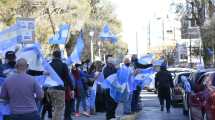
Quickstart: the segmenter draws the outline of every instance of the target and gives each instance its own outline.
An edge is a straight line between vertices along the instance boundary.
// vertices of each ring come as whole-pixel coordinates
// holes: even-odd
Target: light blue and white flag
[[[0,46],[1,44],[0,48],[0,52],[3,54],[7,51],[11,50],[15,50],[17,43],[17,39],[18,41],[19,36],[17,31],[19,30],[18,26],[15,24],[7,28],[0,32]]]
[[[48,43],[51,44],[66,44],[67,43],[68,35],[69,37],[70,25],[68,24],[62,24],[60,27],[59,31],[55,33],[55,35],[51,38],[49,39]]]
[[[41,78],[40,81],[43,81],[41,82],[45,84],[43,85],[50,86],[56,86],[61,85],[63,86],[64,84],[60,77],[57,74],[48,62],[43,55],[41,51],[41,48],[39,44],[35,44],[29,47],[26,47],[21,50],[20,49],[21,53],[23,52],[27,52],[32,51],[29,53],[33,53],[32,52],[36,54],[37,57],[38,55],[40,59],[36,58],[31,60],[40,60],[41,63],[40,64],[42,65],[43,69],[47,71],[48,73],[49,71],[49,78],[48,76],[46,80],[45,81],[45,83]],[[27,55],[26,53],[25,56]],[[31,62],[34,63],[36,62]]]
[[[160,66],[166,61],[163,59],[158,60],[154,61],[153,66]]]
[[[117,42],[117,38],[111,31],[108,25],[106,25],[108,24],[104,25],[103,30],[101,31],[99,36],[101,40],[106,41],[111,41],[113,43]]]
[[[135,76],[134,80],[136,81],[134,83],[136,88],[137,85],[141,85],[142,87],[143,88],[147,86],[147,87],[150,86],[151,83],[153,82],[155,75],[156,72],[154,71],[152,67],[145,69],[140,69],[141,72]]]
[[[69,65],[73,63],[77,63],[81,62],[81,56],[84,49],[84,42],[83,37],[83,33],[81,30],[79,37],[77,39],[76,44],[72,53],[68,59],[67,60],[67,64]]]
[[[139,63],[142,64],[152,64],[153,61],[155,57],[154,54],[148,54],[144,56],[143,56],[139,59],[138,60]]]

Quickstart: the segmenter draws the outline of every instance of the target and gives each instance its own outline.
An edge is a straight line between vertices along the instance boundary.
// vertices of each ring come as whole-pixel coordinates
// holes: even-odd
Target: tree
[[[67,23],[73,25],[69,35],[69,41],[66,45],[66,48],[68,55],[72,52],[76,39],[78,36],[81,29],[82,29],[84,33],[85,43],[86,48],[84,54],[85,58],[89,58],[89,43],[90,39],[89,32],[93,30],[95,33],[94,40],[97,46],[99,40],[98,36],[104,24],[107,23],[109,24],[114,34],[119,34],[121,31],[121,23],[116,17],[113,13],[114,9],[110,2],[106,0],[0,0],[0,22],[2,21],[5,26],[9,26],[15,23],[16,17],[28,17],[35,18],[36,24],[36,39],[39,40],[43,47],[46,54],[50,54],[50,46],[47,39],[54,35],[55,32],[58,31],[58,26],[63,23]],[[113,49],[106,49],[110,52],[113,50],[117,51],[118,48],[122,50],[127,49],[125,45],[113,45],[108,43],[104,43],[104,48],[108,47],[109,48],[115,48]],[[117,53],[116,51],[112,53]],[[97,49],[94,50],[97,51]],[[120,35],[119,38],[120,40]]]

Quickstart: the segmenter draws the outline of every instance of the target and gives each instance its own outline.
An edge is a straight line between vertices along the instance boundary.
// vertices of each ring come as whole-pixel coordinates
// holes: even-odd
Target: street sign
[[[16,23],[18,26],[19,30],[17,31],[18,33],[17,32],[18,36],[18,42],[21,43],[33,43],[35,40],[35,19],[31,18],[18,18],[16,19]]]

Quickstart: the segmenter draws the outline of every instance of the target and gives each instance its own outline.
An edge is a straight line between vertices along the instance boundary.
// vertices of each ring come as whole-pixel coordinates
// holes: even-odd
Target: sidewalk
[[[127,115],[123,115],[123,113],[122,108],[123,110],[122,104],[119,104],[117,108],[116,113],[117,118],[114,120],[136,120],[138,115],[138,114]],[[81,117],[74,117],[74,119],[72,120],[106,120],[105,115],[105,113],[95,113],[97,114],[89,117],[86,117],[82,115]]]

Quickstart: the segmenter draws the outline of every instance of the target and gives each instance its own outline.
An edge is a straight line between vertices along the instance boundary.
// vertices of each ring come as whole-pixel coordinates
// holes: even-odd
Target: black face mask
[[[126,63],[125,66],[129,67],[130,65],[130,63]]]

